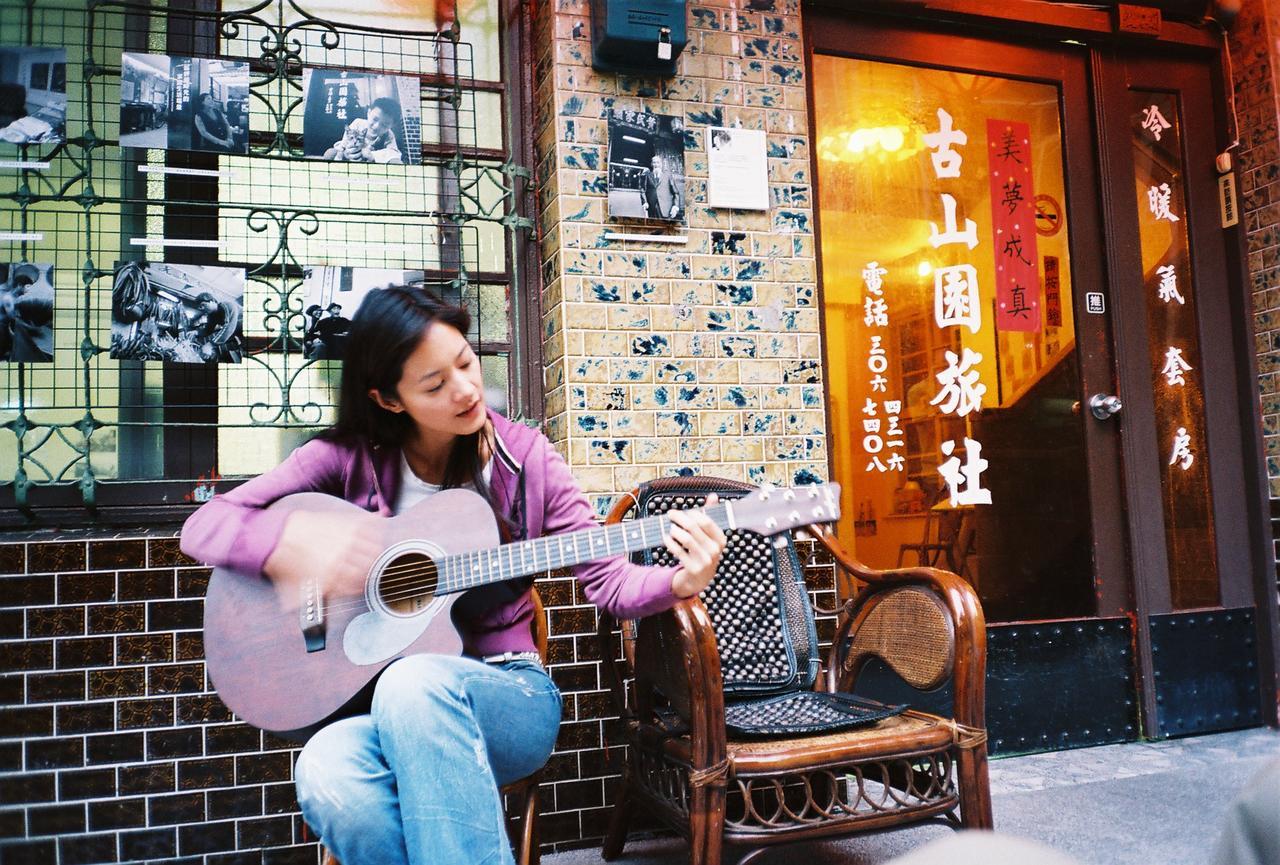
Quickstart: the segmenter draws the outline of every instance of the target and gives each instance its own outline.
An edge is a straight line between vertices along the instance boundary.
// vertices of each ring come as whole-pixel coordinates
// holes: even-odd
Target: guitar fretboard
[[[482,550],[448,556],[436,563],[440,573],[436,594],[453,593],[484,585],[664,545],[671,523],[669,517],[663,515],[505,545]],[[705,509],[706,514],[723,530],[731,527],[732,513],[727,502]]]

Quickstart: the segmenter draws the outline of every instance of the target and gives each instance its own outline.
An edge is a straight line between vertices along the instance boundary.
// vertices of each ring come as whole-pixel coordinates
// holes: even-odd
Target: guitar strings
[[[540,544],[548,547],[547,552],[564,554],[564,541],[557,542],[558,550],[551,548],[550,539],[558,537],[562,538],[571,536],[549,536],[531,541],[456,554],[450,558],[472,555],[489,555],[493,557],[492,564],[498,570],[516,563],[517,555],[512,552],[507,553],[507,564],[501,562],[501,550],[511,550],[515,547],[527,544],[535,547]],[[397,585],[396,580],[387,578],[408,575],[411,580],[420,576],[421,563],[408,563],[410,564],[388,566],[382,573],[381,585],[389,587]],[[520,562],[516,569],[521,573],[534,572],[550,568],[553,555],[545,555],[546,564],[539,563],[539,551],[535,549],[534,564],[530,569],[526,556],[522,554],[518,557]],[[713,519],[727,516],[727,508],[721,506],[707,510]],[[664,538],[667,532],[663,524],[667,517],[663,516],[653,518]],[[575,557],[580,553],[577,540],[569,542],[570,557]],[[606,553],[606,556],[625,553],[625,537],[623,537],[624,549],[617,553]],[[605,527],[602,533],[607,536],[614,527]],[[645,526],[641,528],[642,534],[647,534],[647,529],[651,526]],[[593,529],[583,533],[584,535],[601,530]],[[610,538],[607,543],[611,546],[614,539]],[[591,544],[587,543],[587,549],[591,550]],[[623,534],[627,531],[619,526]]]
[[[384,603],[391,604],[427,595],[439,597],[441,588],[445,587],[444,595],[458,592],[474,586],[459,585],[467,581],[457,576],[452,577],[443,573],[434,560],[388,566],[382,572],[378,583],[380,600]],[[335,613],[367,607],[363,595],[332,603],[327,606],[327,612]],[[535,564],[530,570],[521,555],[520,573],[527,573],[550,569],[554,555],[547,555],[545,564],[541,564],[535,555]],[[503,546],[450,555],[445,560],[452,559],[456,562],[460,557],[470,555],[497,555]],[[547,553],[565,553],[563,541],[558,542],[559,550],[554,550],[549,542],[553,538],[566,536],[549,536],[522,543],[535,544],[546,541]],[[722,505],[705,511],[718,523],[727,515],[727,507]],[[669,519],[663,515],[653,518],[665,539],[667,533],[663,523]],[[575,540],[569,543],[570,558],[579,553]],[[425,578],[433,573],[440,577],[432,587]],[[493,570],[500,572],[507,566],[498,560]],[[606,536],[611,529],[619,529],[625,535],[625,529],[604,526]],[[502,581],[496,578],[476,585]],[[510,561],[514,563],[514,554],[509,554]],[[640,529],[645,535],[649,526]]]

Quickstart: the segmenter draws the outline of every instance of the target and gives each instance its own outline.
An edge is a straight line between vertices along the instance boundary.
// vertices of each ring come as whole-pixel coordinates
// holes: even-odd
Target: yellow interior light
[[[933,270],[932,264],[927,260],[922,260],[919,264],[917,270],[919,276],[923,278],[929,276]]]

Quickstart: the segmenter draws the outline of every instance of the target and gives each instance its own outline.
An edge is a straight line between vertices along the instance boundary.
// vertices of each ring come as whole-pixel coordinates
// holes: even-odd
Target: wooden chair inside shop
[[[500,791],[507,806],[507,832],[514,851],[517,865],[539,865],[540,857],[537,828],[539,780],[540,771],[502,787]],[[545,611],[537,589],[532,589],[531,596],[534,612],[531,628],[537,650],[544,666],[548,664],[548,629]],[[322,865],[341,865],[336,857],[322,848]]]
[[[970,577],[968,561],[973,552],[975,533],[971,508],[948,508],[943,505],[949,494],[945,484],[939,491],[925,513],[923,537],[919,543],[901,543],[896,566],[901,567],[908,552],[916,553],[916,565],[935,567],[945,563],[946,568],[962,577]]]
[[[622,624],[602,613],[598,636],[628,758],[601,853],[607,861],[620,856],[635,806],[642,806],[689,840],[693,865],[719,865],[725,842],[749,848],[739,861],[745,864],[775,844],[881,829],[915,821],[943,818],[957,827],[992,827],[984,717],[985,625],[978,599],[971,587],[953,573],[924,567],[879,571],[865,567],[844,551],[825,526],[807,530],[859,591],[845,603],[832,649],[821,671],[814,616],[791,535],[770,539],[734,529],[715,579],[701,597],[685,600],[666,613]],[[731,480],[681,476],[644,484],[615,504],[607,522],[701,505],[710,491],[730,499],[755,489]],[[949,717],[863,700],[849,693],[866,661],[878,657],[915,689],[926,692],[952,681],[955,705]],[[656,564],[672,561],[666,550],[651,550],[643,558]]]

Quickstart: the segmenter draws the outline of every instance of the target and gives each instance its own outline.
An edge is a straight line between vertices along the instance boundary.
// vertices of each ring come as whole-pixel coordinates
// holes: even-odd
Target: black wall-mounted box
[[[687,41],[685,0],[591,0],[592,26],[592,67],[601,72],[629,72],[670,76],[676,73],[676,60]]]

